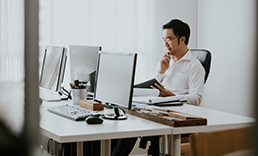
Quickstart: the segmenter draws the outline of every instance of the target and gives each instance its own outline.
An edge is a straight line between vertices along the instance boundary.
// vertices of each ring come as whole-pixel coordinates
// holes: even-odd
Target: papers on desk
[[[184,103],[180,101],[182,98],[182,96],[173,96],[165,97],[149,96],[134,96],[132,100],[133,102],[137,103],[141,103],[145,104],[161,106],[170,105],[181,105]]]
[[[182,96],[176,96],[162,97],[158,97],[159,93],[159,90],[157,89],[138,88],[134,88],[133,99],[131,100],[135,103],[142,104],[154,105],[159,106],[176,106],[183,105],[183,101],[179,101],[182,99]]]

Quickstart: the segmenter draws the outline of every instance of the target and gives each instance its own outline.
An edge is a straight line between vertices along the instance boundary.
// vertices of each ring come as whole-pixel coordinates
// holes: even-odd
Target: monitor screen
[[[89,92],[94,92],[95,79],[95,75],[97,63],[97,60],[99,51],[101,51],[101,47],[99,46],[87,46],[75,45],[71,45],[69,46],[70,54],[70,62],[71,78],[71,82],[73,82],[73,80],[77,80],[87,82]]]
[[[110,52],[103,52],[103,51],[99,53],[97,70],[96,75],[96,84],[95,89],[94,100],[100,102],[104,104],[110,104],[111,106],[115,106],[124,109],[131,109],[132,98],[133,92],[133,86],[134,82],[135,70],[137,55],[136,53],[132,53]]]
[[[53,91],[59,91],[61,87],[61,83],[62,84],[65,71],[66,62],[67,56],[66,57],[67,50],[65,47],[49,46],[45,49],[41,73],[40,75],[39,86]]]

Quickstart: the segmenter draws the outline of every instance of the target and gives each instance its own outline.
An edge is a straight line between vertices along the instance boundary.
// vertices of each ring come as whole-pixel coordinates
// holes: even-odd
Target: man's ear
[[[184,36],[183,35],[180,39],[180,44],[185,44],[186,37]]]

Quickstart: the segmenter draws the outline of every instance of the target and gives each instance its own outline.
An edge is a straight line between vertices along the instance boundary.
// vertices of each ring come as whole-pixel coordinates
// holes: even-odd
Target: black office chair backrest
[[[211,54],[208,50],[200,49],[190,49],[193,55],[200,61],[204,68],[206,72],[205,77],[204,83],[205,83],[208,77],[210,70],[211,58]]]

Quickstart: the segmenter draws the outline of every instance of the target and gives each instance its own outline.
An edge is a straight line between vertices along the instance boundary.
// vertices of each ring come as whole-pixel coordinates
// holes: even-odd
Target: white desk
[[[102,155],[109,155],[110,151],[110,139],[125,138],[144,136],[149,136],[162,135],[165,139],[164,135],[168,135],[169,138],[168,143],[168,154],[175,156],[180,156],[180,152],[181,134],[213,131],[237,128],[250,126],[254,125],[255,119],[248,117],[223,112],[205,108],[188,105],[179,106],[173,107],[162,107],[164,108],[172,110],[186,113],[206,118],[207,120],[207,126],[201,126],[180,127],[176,128],[156,123],[137,117],[129,115],[127,120],[118,121],[114,121],[106,120],[100,125],[88,125],[83,121],[76,122],[56,115],[51,113],[47,111],[47,106],[57,106],[61,103],[48,103],[44,102],[40,108],[41,118],[40,123],[41,133],[46,136],[51,138],[56,141],[61,143],[72,142],[77,142],[80,146],[82,141],[86,141],[101,140],[102,147],[101,152]],[[79,148],[76,150],[81,151],[81,149]]]
[[[166,135],[171,134],[171,127],[150,121],[137,117],[128,114],[128,120],[113,121],[115,120],[104,120],[103,124],[93,125],[89,125],[84,121],[73,121],[60,116],[54,114],[47,111],[47,108],[51,106],[57,106],[61,104],[65,104],[65,102],[59,103],[61,102],[43,102],[40,108],[40,113],[41,117],[40,122],[40,130],[42,134],[60,143],[77,142],[77,155],[82,155],[82,150],[81,146],[83,141],[88,141],[101,140],[101,155],[110,155],[110,139],[125,138],[135,137],[146,136]]]
[[[192,133],[213,131],[231,129],[238,128],[252,126],[254,125],[255,119],[253,118],[239,115],[223,112],[196,106],[189,105],[185,105],[177,107],[164,107],[164,108],[172,110],[186,113],[206,118],[207,120],[207,125],[205,126],[197,126],[181,127],[177,127],[179,128],[172,127],[172,135],[169,136],[168,145],[168,153],[171,155],[176,156],[180,156],[180,150],[181,134]]]

